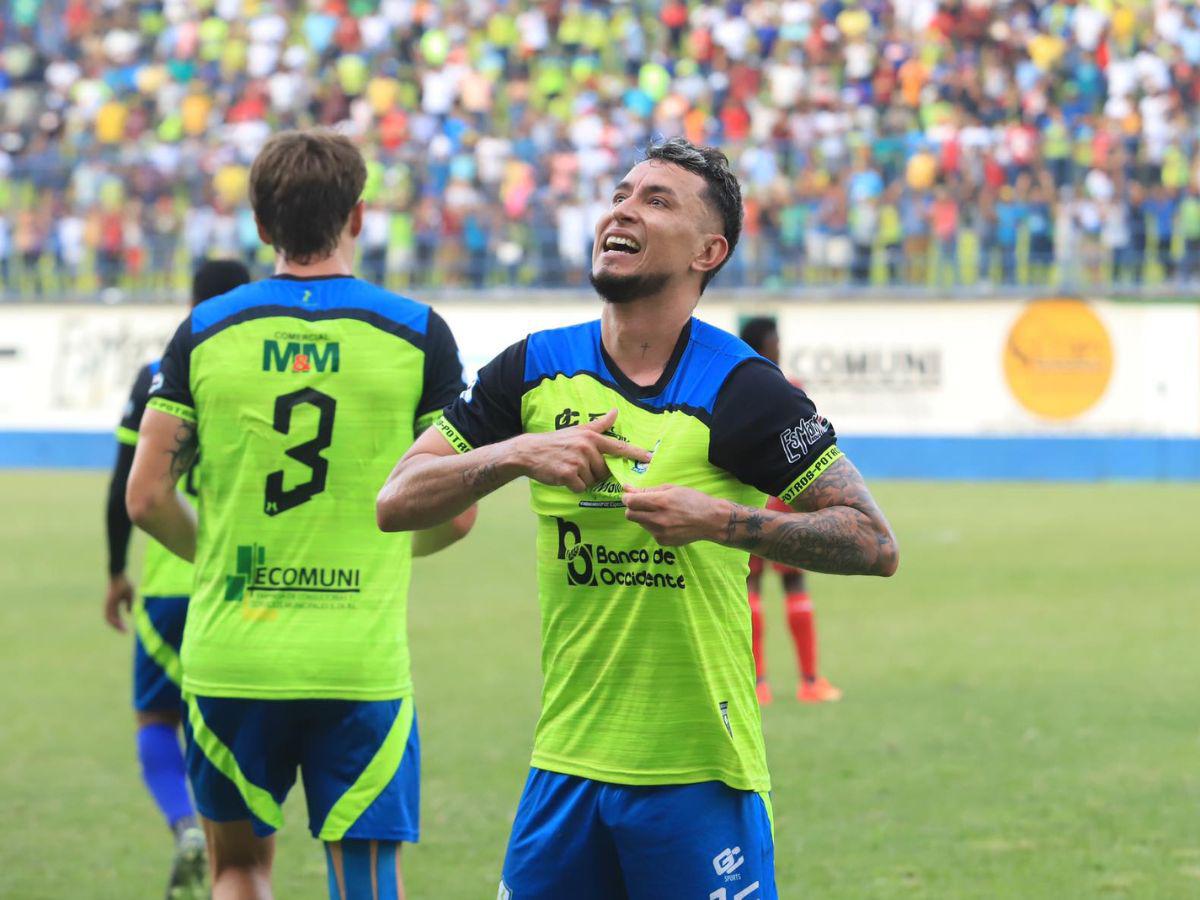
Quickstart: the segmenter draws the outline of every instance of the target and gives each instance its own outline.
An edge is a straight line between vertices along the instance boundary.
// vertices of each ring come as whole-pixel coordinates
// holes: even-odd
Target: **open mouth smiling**
[[[634,254],[640,252],[641,248],[640,244],[634,239],[622,236],[609,236],[604,242],[603,248],[605,252],[610,251]]]

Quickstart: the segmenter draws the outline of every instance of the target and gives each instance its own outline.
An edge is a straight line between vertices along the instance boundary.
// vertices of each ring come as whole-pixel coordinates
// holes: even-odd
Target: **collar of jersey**
[[[626,376],[611,358],[603,344],[601,328],[597,328],[597,338],[601,358],[609,374],[622,392],[634,398],[645,399],[659,396],[670,383],[676,372],[690,340],[693,321],[690,317],[682,329],[663,372],[653,385],[646,386],[638,385]]]
[[[335,274],[304,276],[300,276],[289,273],[281,273],[270,276],[273,279],[300,282],[319,281],[337,279],[354,279],[355,276],[351,274]]]

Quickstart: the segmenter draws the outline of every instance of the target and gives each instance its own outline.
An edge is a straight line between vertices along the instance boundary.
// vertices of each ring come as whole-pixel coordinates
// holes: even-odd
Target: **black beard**
[[[589,272],[589,282],[602,299],[613,304],[626,304],[659,293],[666,285],[671,277],[666,273],[622,276],[605,274],[597,275],[593,272]]]

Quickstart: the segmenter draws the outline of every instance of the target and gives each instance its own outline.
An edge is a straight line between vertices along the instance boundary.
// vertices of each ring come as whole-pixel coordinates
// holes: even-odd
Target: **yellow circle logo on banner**
[[[1061,420],[1071,419],[1090,409],[1103,396],[1111,378],[1113,367],[1113,350],[1109,335],[1102,321],[1086,303],[1077,300],[1057,299],[1034,302],[1028,305],[1011,328],[1004,350],[1004,368],[1007,382],[1014,395],[1027,410],[1039,416]]]

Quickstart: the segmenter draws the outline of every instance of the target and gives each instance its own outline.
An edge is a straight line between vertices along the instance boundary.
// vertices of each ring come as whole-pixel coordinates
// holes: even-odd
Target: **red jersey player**
[[[770,565],[781,577],[786,598],[787,617],[795,645],[801,678],[796,697],[806,703],[834,702],[841,698],[842,692],[818,674],[817,661],[815,618],[811,601],[805,585],[805,572],[773,561]],[[770,703],[772,696],[766,674],[761,601],[761,583],[766,561],[759,557],[751,556],[748,583],[748,597],[752,619],[753,650],[757,681],[757,694],[761,704]],[[775,320],[759,316],[743,324],[740,336],[752,349],[778,366],[780,353],[780,342]],[[789,507],[773,496],[768,503],[768,509],[789,511]]]

